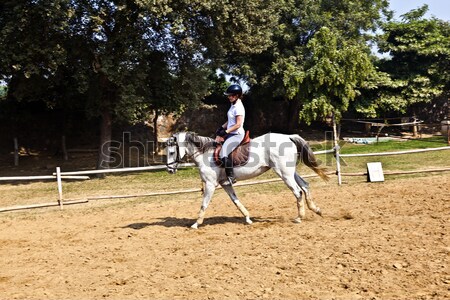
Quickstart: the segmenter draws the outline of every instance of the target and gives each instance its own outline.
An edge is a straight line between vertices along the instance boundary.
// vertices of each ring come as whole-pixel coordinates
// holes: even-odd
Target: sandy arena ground
[[[243,224],[243,218],[222,191],[217,192],[207,213],[205,224],[197,230],[187,228],[194,222],[200,207],[200,198],[191,197],[186,201],[182,195],[158,199],[124,200],[93,206],[89,204],[72,206],[62,211],[54,208],[0,214],[0,299],[360,299],[450,299],[449,253],[450,173],[420,177],[389,180],[383,183],[353,183],[337,187],[336,183],[312,182],[313,197],[324,212],[323,219],[308,210],[306,220],[298,225],[291,221],[296,215],[296,205],[293,195],[286,188],[274,195],[259,192],[257,187],[240,198],[253,216],[254,224],[249,226]]]

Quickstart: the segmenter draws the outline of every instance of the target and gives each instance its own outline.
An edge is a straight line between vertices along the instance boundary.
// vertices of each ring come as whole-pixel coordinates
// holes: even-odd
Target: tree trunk
[[[339,140],[340,132],[340,128],[338,131],[337,126],[338,126],[335,118],[335,114],[334,111],[332,116],[333,128],[333,134],[334,146],[336,162],[336,174],[338,177],[338,185],[342,185],[341,168],[340,157],[339,155],[340,151]]]
[[[66,116],[67,116],[66,112],[65,108],[61,114],[59,114],[60,118],[60,122],[61,136],[61,149],[63,158],[66,162],[68,160],[68,156],[66,140],[66,134],[67,120]]]
[[[154,141],[153,139],[154,145],[154,155],[157,156],[159,151],[158,134],[158,123],[159,111],[156,107],[154,110],[155,111],[155,115],[153,120],[154,134]]]
[[[108,108],[104,108],[101,114],[100,143],[99,153],[98,158],[97,165],[97,169],[108,169],[110,165],[111,159],[111,148],[112,128],[112,115]],[[98,177],[103,178],[105,174],[100,174]]]
[[[448,122],[450,121],[450,97],[448,97],[447,102],[447,122]],[[448,123],[447,123],[447,142],[450,147],[450,124]]]
[[[293,99],[289,101],[288,121],[288,131],[291,133],[298,129],[299,119],[300,101],[297,100],[299,99]]]
[[[112,113],[111,104],[116,100],[116,87],[110,82],[105,74],[101,71],[99,75],[99,88],[101,92],[100,99],[101,106],[100,112],[101,118],[100,131],[99,150],[97,164],[97,169],[106,169],[110,168],[111,158],[111,149],[112,127]],[[103,178],[106,176],[103,174],[99,174],[98,177]],[[98,63],[101,68],[100,61]]]

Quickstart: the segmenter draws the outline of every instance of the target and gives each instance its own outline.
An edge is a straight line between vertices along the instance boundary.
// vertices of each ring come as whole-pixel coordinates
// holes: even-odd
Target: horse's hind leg
[[[294,175],[295,180],[302,191],[304,192],[307,205],[309,209],[310,209],[317,214],[321,216],[322,216],[321,209],[317,206],[316,205],[312,199],[311,192],[310,194],[309,188],[309,184],[302,178],[296,173]]]
[[[305,205],[304,200],[302,196],[302,190],[297,182],[296,178],[292,175],[294,174],[289,174],[289,172],[283,172],[277,168],[273,168],[273,169],[280,177],[285,183],[295,196],[297,200],[298,216],[298,217],[294,219],[294,222],[299,223],[304,219],[306,214],[305,211]]]
[[[322,214],[321,210],[315,203],[312,199],[311,193],[310,193],[309,189],[304,188],[302,187],[303,192],[304,190],[306,202],[308,206],[308,208],[320,216],[322,216]]]
[[[226,191],[230,198],[239,210],[244,216],[245,217],[245,221],[247,224],[251,224],[253,223],[250,218],[249,212],[239,200],[236,195],[232,186],[230,185],[222,185],[222,188]]]
[[[298,216],[298,217],[294,219],[294,222],[297,223],[301,223],[302,219],[304,219],[306,214],[305,211],[305,206],[304,201],[302,195],[301,191],[299,197],[296,196],[297,200]]]
[[[315,204],[312,200],[309,190],[308,183],[304,180],[296,173],[293,174],[289,171],[284,170],[284,171],[274,168],[274,171],[282,178],[285,183],[294,194],[297,200],[298,213],[298,217],[294,219],[294,222],[299,223],[305,218],[305,207],[304,200],[301,194],[304,194],[308,208],[315,212],[316,214],[321,215],[321,210]]]
[[[304,194],[303,193],[302,187],[308,187],[309,185],[307,182],[296,173],[295,172],[294,177],[294,178],[298,186],[300,187],[299,196],[294,192],[295,195],[297,199],[298,215],[298,216],[295,220],[294,218],[294,222],[299,223],[300,223],[302,219],[304,219],[306,213],[305,212],[305,206],[302,194]]]

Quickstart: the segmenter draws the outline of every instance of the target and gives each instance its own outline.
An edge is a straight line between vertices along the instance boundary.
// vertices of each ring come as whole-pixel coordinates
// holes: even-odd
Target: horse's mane
[[[186,142],[187,142],[195,146],[200,153],[204,153],[210,149],[215,148],[214,139],[208,137],[200,136],[197,134],[192,132],[188,132],[187,134],[186,132]]]

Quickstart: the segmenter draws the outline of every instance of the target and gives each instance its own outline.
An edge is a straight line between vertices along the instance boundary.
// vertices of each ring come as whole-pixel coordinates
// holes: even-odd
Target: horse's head
[[[180,133],[176,133],[171,136],[167,141],[167,162],[166,160],[167,171],[172,174],[176,173],[178,165],[186,154],[186,145],[185,141],[186,137],[186,133],[182,132]]]

